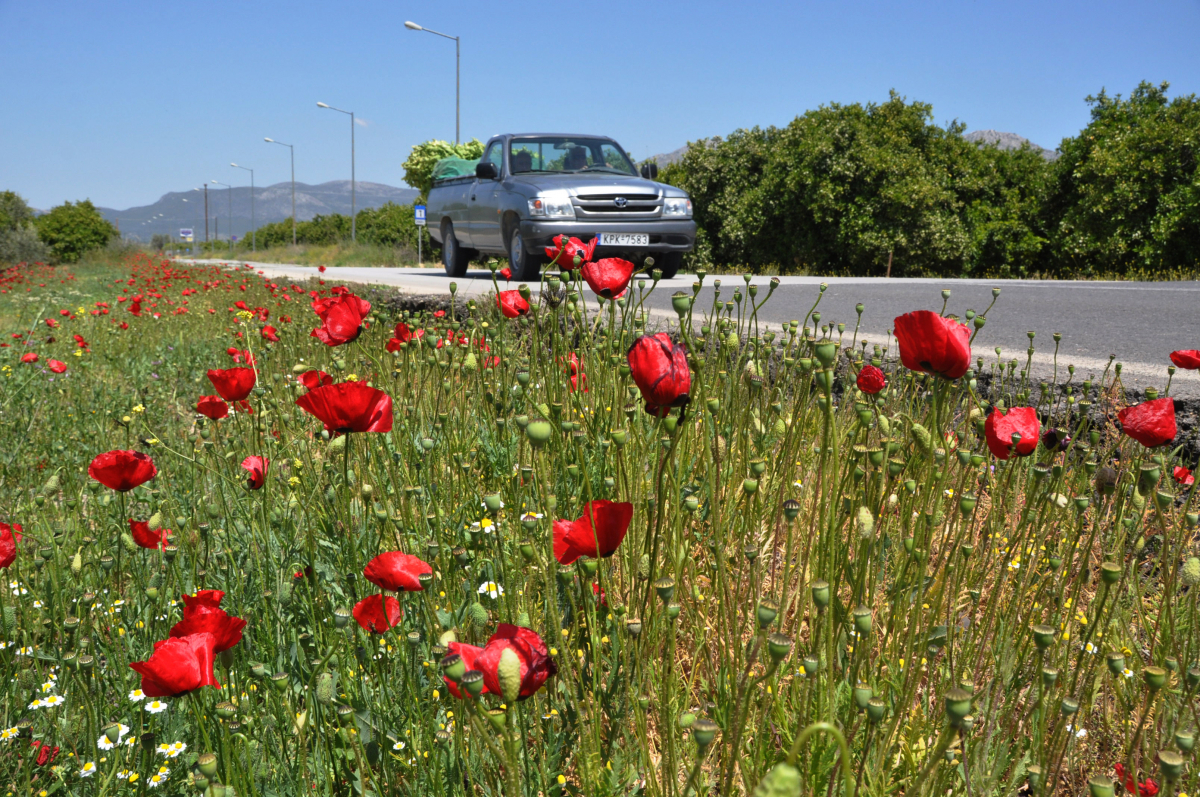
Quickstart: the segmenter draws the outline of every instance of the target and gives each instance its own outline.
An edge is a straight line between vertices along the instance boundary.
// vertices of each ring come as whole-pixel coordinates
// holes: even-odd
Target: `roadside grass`
[[[333,795],[612,796],[764,795],[1111,795],[1118,764],[1147,790],[1194,793],[1199,780],[1192,762],[1200,672],[1196,490],[1179,472],[1181,438],[1148,449],[1115,423],[1123,404],[1119,371],[1057,391],[963,351],[971,330],[1005,322],[1002,296],[985,309],[943,305],[971,328],[931,313],[913,367],[954,354],[958,366],[946,378],[904,368],[898,352],[821,319],[820,297],[792,323],[768,326],[757,319],[774,286],[753,278],[724,285],[706,308],[679,294],[669,336],[649,340],[648,281],[614,303],[587,299],[577,282],[544,290],[525,314],[507,318],[489,298],[407,311],[378,303],[357,323],[329,323],[340,285],[331,275],[303,286],[262,278],[250,269],[183,265],[139,255],[122,261],[0,271],[0,523],[22,523],[22,540],[0,535],[0,561],[12,550],[0,591],[0,784],[13,794],[212,794]],[[386,392],[386,431],[331,431],[308,409],[317,396]],[[130,664],[147,661],[173,633],[208,650],[208,658],[161,673],[178,688],[154,702]],[[114,491],[88,475],[95,456],[130,449],[153,458],[158,475],[133,489]],[[197,401],[253,357],[252,388],[219,420],[198,412]],[[404,564],[407,588],[384,587],[369,561],[396,550],[423,561]],[[245,619],[236,644],[219,654],[194,626],[201,614],[211,630]],[[189,614],[182,603],[204,588],[223,591],[219,609]],[[221,688],[184,682],[208,666]],[[1031,408],[1013,429],[991,427],[1020,408]],[[583,533],[597,556],[570,554]],[[255,485],[249,457],[269,460]],[[487,690],[473,699],[455,697],[475,682]],[[396,610],[370,619],[380,601]],[[322,372],[336,385],[312,387]]]

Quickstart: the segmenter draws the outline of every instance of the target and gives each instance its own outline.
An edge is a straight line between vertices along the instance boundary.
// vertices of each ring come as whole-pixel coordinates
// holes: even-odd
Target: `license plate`
[[[599,244],[605,246],[649,246],[649,234],[622,233],[599,233]]]

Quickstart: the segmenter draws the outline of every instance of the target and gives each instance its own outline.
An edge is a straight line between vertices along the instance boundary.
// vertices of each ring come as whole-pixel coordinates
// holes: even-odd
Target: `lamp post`
[[[460,139],[460,106],[459,102],[460,92],[460,39],[456,36],[452,36],[429,29],[410,21],[406,21],[404,25],[407,29],[418,31],[424,31],[445,38],[454,40],[456,45],[456,126],[455,145],[458,146]]]
[[[203,184],[204,202],[205,224],[205,243],[209,244],[209,211],[207,191],[207,184]],[[195,191],[201,191],[202,189],[198,187],[193,189]]]
[[[286,144],[265,136],[264,141],[268,143],[275,143],[279,145],[288,147],[291,154],[291,182],[292,208],[293,246],[296,246],[296,220],[295,197],[294,160],[294,145]]]
[[[256,232],[255,209],[254,186],[254,170],[248,167],[240,166],[235,163],[230,163],[231,167],[243,169],[250,172],[251,178],[251,201],[252,221],[251,225],[252,231],[252,251],[256,252]]]
[[[349,115],[351,124],[351,145],[352,167],[352,210],[351,214],[352,230],[352,242],[356,244],[356,191],[355,168],[355,126],[354,113],[333,107],[323,102],[317,102],[318,107],[337,111]]]
[[[231,254],[233,249],[232,228],[232,186],[212,179],[211,183],[223,186],[228,189],[229,205],[229,230],[228,234],[229,238],[229,247]]]

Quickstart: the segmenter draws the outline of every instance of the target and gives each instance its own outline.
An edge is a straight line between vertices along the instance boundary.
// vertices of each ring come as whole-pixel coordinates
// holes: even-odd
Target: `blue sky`
[[[265,135],[296,145],[297,180],[312,183],[349,178],[349,118],[315,106],[319,100],[357,113],[358,179],[402,186],[402,163],[415,142],[454,136],[454,42],[403,28],[406,19],[462,37],[462,126],[464,139],[508,131],[565,130],[611,134],[638,159],[741,127],[779,125],[820,104],[883,101],[890,90],[933,104],[936,121],[1015,132],[1052,149],[1087,123],[1085,97],[1102,89],[1127,95],[1140,80],[1172,82],[1171,95],[1200,92],[1200,0],[1145,2],[955,0],[951,2],[652,2],[544,3],[288,2],[37,2],[0,0],[2,99],[0,103],[0,189],[15,189],[37,208],[84,198],[117,209],[154,202],[165,191],[188,189],[212,179],[244,185],[247,173],[229,167],[231,160],[253,166],[258,186],[288,180],[287,150],[262,142]]]

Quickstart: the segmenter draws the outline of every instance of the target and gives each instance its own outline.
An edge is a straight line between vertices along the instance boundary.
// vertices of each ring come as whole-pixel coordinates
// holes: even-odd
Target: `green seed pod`
[[[1120,565],[1110,562],[1106,562],[1101,564],[1101,576],[1103,583],[1110,585],[1117,583],[1120,579],[1122,574],[1122,569]]]
[[[854,625],[859,634],[865,636],[871,633],[873,624],[871,611],[869,607],[861,605],[853,609],[852,616]]]
[[[1182,771],[1183,763],[1183,758],[1178,752],[1169,750],[1160,750],[1158,753],[1158,759],[1160,772],[1164,780],[1172,783],[1177,780]]]
[[[319,702],[325,705],[332,704],[334,696],[334,679],[332,674],[328,672],[323,672],[318,677],[316,688],[316,697]]]
[[[1061,700],[1060,705],[1060,711],[1065,716],[1070,716],[1075,714],[1079,709],[1079,705],[1078,701],[1072,698],[1066,697]]]
[[[1106,660],[1107,666],[1109,670],[1113,675],[1118,676],[1123,674],[1126,667],[1126,661],[1124,655],[1118,651],[1107,653]]]
[[[132,553],[137,551],[138,547],[136,543],[128,532],[123,532],[120,536],[122,544],[126,551]]]
[[[830,585],[825,580],[819,580],[812,583],[811,588],[812,600],[819,610],[823,610],[828,607],[831,598]]]
[[[872,688],[866,684],[860,683],[853,688],[853,698],[857,708],[861,711],[865,711],[868,706],[869,702],[874,695]]]
[[[481,695],[485,685],[483,679],[483,673],[478,670],[470,670],[465,672],[461,680],[460,684],[471,697],[477,698]]]
[[[778,614],[779,608],[777,604],[772,600],[763,598],[760,602],[756,611],[756,616],[759,628],[764,629],[770,626],[775,620]]]
[[[714,722],[707,718],[700,718],[691,724],[692,735],[694,740],[701,755],[705,752],[715,739],[720,727]]]
[[[209,778],[215,777],[218,770],[218,761],[216,756],[211,753],[204,753],[199,756],[196,763],[202,774]]]
[[[886,703],[880,698],[876,697],[872,697],[867,703],[866,709],[868,720],[874,724],[882,721],[886,713]]]
[[[1040,766],[1032,764],[1026,768],[1028,785],[1031,792],[1037,793],[1043,780],[1043,772]]]
[[[549,421],[539,418],[530,421],[525,430],[527,436],[531,444],[535,448],[543,448],[549,441],[553,433],[553,426]]]
[[[1179,749],[1186,753],[1190,753],[1194,749],[1195,743],[1195,736],[1191,731],[1180,729],[1176,731],[1174,738],[1176,744]]]
[[[959,688],[955,688],[948,691],[945,696],[945,710],[948,722],[955,727],[961,726],[963,719],[970,714],[972,697],[969,693]]]
[[[1088,784],[1090,797],[1114,797],[1115,793],[1114,784],[1109,778],[1102,776],[1096,776],[1088,780]]]
[[[1043,651],[1050,647],[1055,641],[1055,632],[1052,626],[1041,624],[1033,625],[1033,638],[1038,649]]]
[[[801,794],[802,783],[799,770],[785,761],[777,764],[760,780],[753,793],[753,797],[796,797]]]
[[[1048,690],[1053,688],[1057,681],[1060,672],[1057,669],[1049,667],[1044,667],[1041,672],[1041,678],[1044,688]]]
[[[798,515],[801,508],[801,506],[799,502],[793,499],[789,499],[783,502],[783,512],[788,521],[794,521]]]
[[[778,663],[785,659],[789,654],[792,646],[792,639],[780,633],[773,633],[768,636],[768,653],[773,661]]]
[[[1148,689],[1152,692],[1156,692],[1163,688],[1167,682],[1167,672],[1164,668],[1156,666],[1148,666],[1143,669],[1143,679]]]
[[[697,718],[696,714],[690,711],[681,712],[677,722],[679,729],[686,730],[689,728],[696,722]]]

